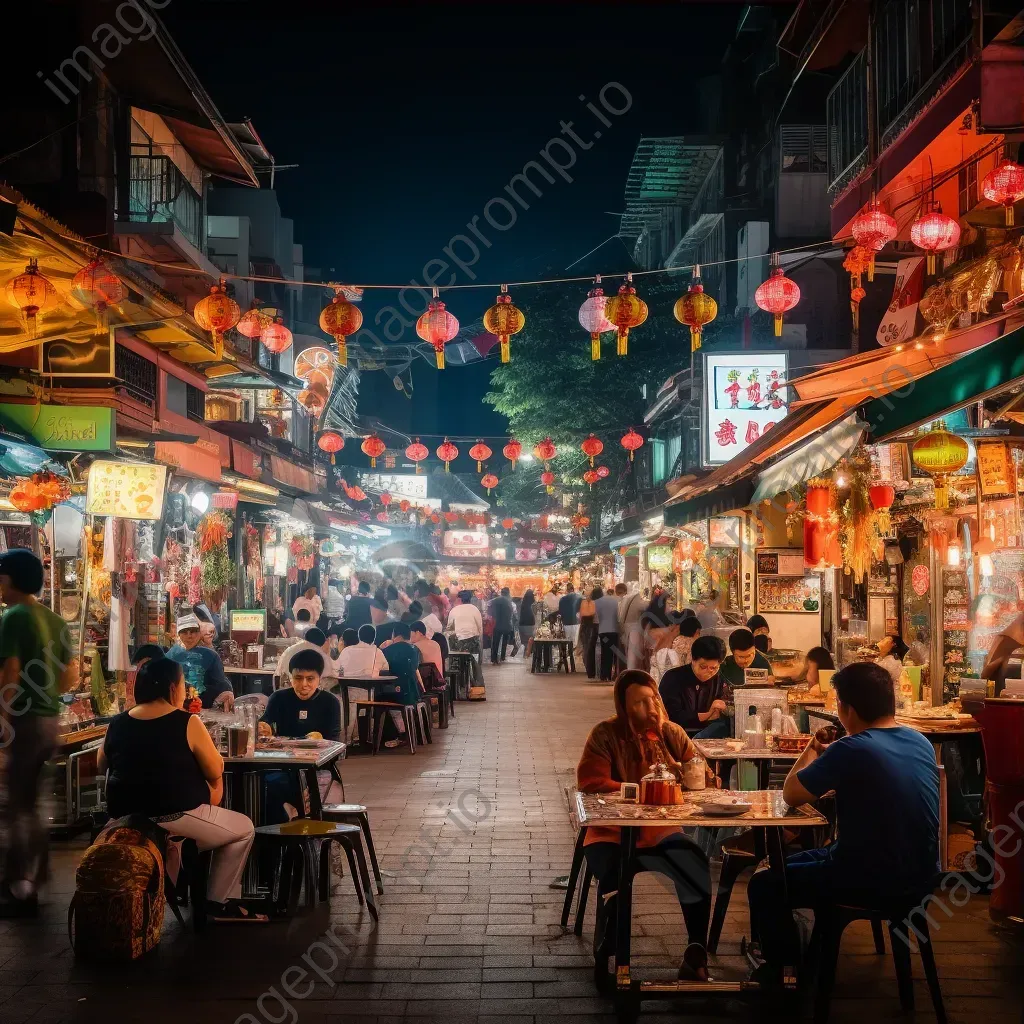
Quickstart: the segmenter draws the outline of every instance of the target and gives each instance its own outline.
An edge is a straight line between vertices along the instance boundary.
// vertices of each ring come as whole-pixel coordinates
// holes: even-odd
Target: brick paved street
[[[111,970],[75,964],[66,939],[66,905],[83,842],[57,848],[51,901],[39,921],[0,923],[0,1023],[53,1021],[300,1022],[307,1024],[401,1020],[529,1021],[611,1019],[611,1004],[596,995],[591,982],[590,924],[582,940],[562,933],[558,923],[563,893],[548,884],[569,869],[573,839],[563,794],[590,726],[611,711],[610,689],[577,676],[532,676],[518,663],[488,672],[488,702],[458,706],[458,720],[413,758],[401,750],[352,759],[344,765],[349,798],[367,803],[383,868],[387,873],[379,927],[357,914],[347,878],[330,917],[326,911],[267,926],[219,927],[199,939],[169,918],[158,955],[134,966]],[[951,1021],[1020,1022],[1024,952],[990,928],[984,899],[975,899],[936,934],[940,975]],[[867,929],[857,925],[846,932],[833,1011],[834,1021],[900,1018],[891,960],[874,955]],[[634,964],[648,972],[674,969],[683,945],[679,907],[649,875],[639,881],[634,923]],[[740,970],[739,939],[746,926],[746,896],[737,888],[718,972]],[[759,1019],[756,1009],[722,1001],[692,1004],[691,1019]],[[314,988],[292,968],[308,968],[304,953],[325,972]],[[918,1018],[932,1019],[926,990],[917,982]],[[329,941],[311,948],[333,923],[348,954]],[[668,1007],[647,1003],[645,1018],[668,1014]],[[306,997],[281,1003],[286,986]]]

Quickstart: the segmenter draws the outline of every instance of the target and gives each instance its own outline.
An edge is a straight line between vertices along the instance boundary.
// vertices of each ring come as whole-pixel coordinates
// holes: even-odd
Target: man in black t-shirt
[[[696,638],[691,648],[691,663],[667,671],[661,679],[659,691],[670,719],[686,730],[689,735],[704,738],[723,738],[729,736],[731,721],[725,716],[726,706],[720,673],[721,655],[719,644],[714,636]]]
[[[370,584],[366,581],[360,581],[358,588],[358,594],[349,598],[345,618],[346,626],[358,630],[363,624],[371,624],[371,609]]]

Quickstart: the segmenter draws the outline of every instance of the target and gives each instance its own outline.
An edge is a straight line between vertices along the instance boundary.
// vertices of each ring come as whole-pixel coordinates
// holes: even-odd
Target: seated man
[[[428,637],[428,628],[421,619],[410,624],[410,640],[420,653],[420,664],[419,669],[426,689],[443,689],[445,684],[444,673],[444,665],[440,645]],[[429,685],[425,677],[424,668],[429,665],[434,671],[430,673],[434,678],[434,686]]]
[[[382,651],[375,645],[376,629],[372,624],[363,624],[358,631],[348,628],[343,635],[344,648],[339,655],[338,664],[342,677],[376,677],[389,672],[388,662]],[[369,691],[367,687],[349,685],[347,689],[349,715],[346,742],[357,743],[359,739],[356,702],[369,700]]]
[[[725,687],[720,674],[721,648],[716,637],[708,636],[695,639],[690,650],[690,663],[667,671],[660,682],[660,695],[671,721],[697,738],[724,738],[730,736],[732,722],[726,715]],[[684,625],[695,620],[684,620]]]
[[[771,665],[766,656],[757,650],[753,633],[749,629],[741,628],[733,631],[729,637],[730,654],[722,663],[721,674],[725,683],[734,688],[749,685],[746,674],[747,669],[767,670],[767,678],[759,685],[774,686]]]
[[[794,807],[835,791],[839,839],[829,847],[797,854],[787,859],[785,891],[775,873],[766,870],[753,875],[748,888],[752,933],[760,942],[765,963],[754,972],[765,984],[780,983],[784,967],[799,963],[799,936],[790,910],[844,904],[907,912],[931,892],[938,878],[939,777],[933,748],[924,736],[894,722],[895,700],[890,674],[873,663],[853,663],[833,676],[839,716],[848,735],[830,742],[828,730],[819,730],[791,769],[782,792],[787,803]]]
[[[393,639],[386,644],[385,649],[390,674],[397,677],[395,682],[382,684],[377,691],[379,700],[415,706],[422,697],[424,687],[419,672],[421,656],[419,650],[410,642],[411,632],[409,623],[399,622],[395,624]],[[395,709],[390,714],[392,722],[400,735],[406,733],[403,715]],[[398,737],[385,742],[385,746],[396,747],[403,741]]]
[[[210,648],[201,645],[201,633],[199,619],[192,612],[178,615],[176,623],[179,641],[168,650],[166,657],[182,666],[187,691],[193,688],[200,698],[203,708],[230,711],[234,705],[234,696],[231,685],[225,677],[222,661],[218,653]]]
[[[577,784],[582,793],[617,793],[622,782],[639,782],[652,764],[663,763],[678,774],[680,763],[696,756],[695,748],[682,728],[669,721],[652,678],[641,670],[627,670],[619,675],[613,687],[615,716],[593,727],[577,769]],[[674,882],[690,941],[679,969],[680,978],[707,979],[705,945],[711,906],[709,866],[706,855],[674,826],[641,830],[635,870],[661,872]],[[590,827],[585,840],[585,852],[589,866],[599,883],[594,949],[598,981],[602,981],[615,944],[615,893],[619,883],[619,829]]]

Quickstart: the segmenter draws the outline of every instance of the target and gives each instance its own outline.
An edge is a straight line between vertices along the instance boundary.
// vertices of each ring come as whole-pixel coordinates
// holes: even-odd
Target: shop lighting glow
[[[519,461],[525,463],[534,462],[534,456],[528,453],[524,453],[519,456]]]
[[[961,552],[960,545],[956,543],[951,543],[947,550],[947,562],[950,567],[959,567],[961,563]]]
[[[981,576],[986,577],[990,577],[994,575],[994,568],[991,556],[986,554],[980,556],[979,563]]]
[[[202,515],[206,513],[210,506],[210,494],[203,490],[200,490],[193,494],[190,500],[191,507],[198,513]]]

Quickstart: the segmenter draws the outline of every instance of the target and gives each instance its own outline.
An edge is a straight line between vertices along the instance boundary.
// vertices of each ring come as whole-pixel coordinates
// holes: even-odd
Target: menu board
[[[943,702],[951,700],[958,696],[960,678],[965,669],[970,627],[970,597],[967,574],[964,569],[942,569],[943,653]]]
[[[136,463],[105,461],[96,461],[89,467],[86,508],[88,514],[139,520],[158,520],[162,517],[167,472],[164,466],[145,463]]]
[[[757,580],[757,610],[761,613],[809,613],[818,614],[821,607],[821,578],[817,574],[799,577],[759,576]]]
[[[266,631],[267,609],[232,609],[229,614],[230,618],[229,628],[231,633],[240,632],[249,632],[262,633]]]
[[[775,549],[757,550],[756,555],[756,567],[758,575],[803,576],[804,567],[804,554],[802,549]]]
[[[977,469],[983,496],[998,495],[1013,493],[1013,471],[1008,447],[1001,443],[977,443]]]

